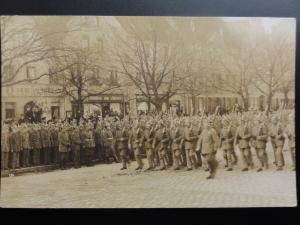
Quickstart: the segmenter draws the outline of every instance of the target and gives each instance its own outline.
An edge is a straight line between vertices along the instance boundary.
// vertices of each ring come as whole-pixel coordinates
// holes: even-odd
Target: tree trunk
[[[77,104],[77,108],[78,112],[77,110],[77,115],[76,120],[78,126],[80,121],[80,120],[83,116],[84,112],[84,106],[82,101],[78,101]]]
[[[267,113],[268,115],[271,110],[272,96],[273,95],[272,92],[270,92],[267,99]]]
[[[192,95],[192,105],[193,109],[192,113],[193,117],[196,113],[196,106],[195,108],[196,102],[196,96],[194,95]]]

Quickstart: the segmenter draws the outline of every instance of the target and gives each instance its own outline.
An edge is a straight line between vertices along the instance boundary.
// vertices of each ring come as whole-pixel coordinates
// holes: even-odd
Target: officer
[[[82,137],[79,126],[77,126],[73,125],[72,130],[70,137],[71,143],[71,148],[74,154],[73,155],[74,166],[75,168],[79,168],[81,167],[80,158],[80,152],[82,144]]]
[[[2,128],[1,137],[1,169],[4,170],[8,170],[9,155],[10,147],[10,141],[9,136],[10,138],[9,132],[9,128],[5,123]]]
[[[176,127],[171,126],[171,148],[173,153],[174,169],[175,170],[179,170],[182,165],[182,161],[181,154],[182,156],[181,142],[183,138],[183,135],[178,123],[175,123],[174,126]]]
[[[142,161],[141,154],[142,144],[143,144],[142,140],[143,138],[141,128],[140,130],[139,125],[138,122],[135,126],[134,130],[132,134],[129,139],[129,149],[132,149],[134,152],[135,159],[138,165],[139,166],[135,169],[137,170],[141,170],[142,169],[144,165]],[[125,128],[126,127],[122,128],[125,129]]]
[[[58,136],[59,144],[60,167],[62,170],[66,169],[66,165],[68,154],[70,150],[71,143],[70,138],[68,131],[68,127],[65,125],[59,132]]]
[[[184,146],[186,155],[187,165],[187,169],[188,171],[192,170],[192,166],[195,166],[193,167],[197,168],[197,163],[195,155],[196,146],[197,146],[198,135],[197,131],[194,130],[190,122],[191,121],[186,121],[186,126],[184,132]]]
[[[200,151],[206,162],[210,173],[208,177],[205,178],[210,179],[211,179],[215,177],[216,172],[218,165],[218,163],[215,157],[218,147],[220,144],[218,135],[216,131],[212,126],[213,122],[211,118],[208,118],[208,119],[205,124],[204,128],[200,136],[197,145],[197,151]]]
[[[16,157],[17,157],[16,160],[16,168],[20,168],[20,163],[23,156],[22,140],[21,132],[22,126],[23,125],[16,125],[16,130],[17,140],[17,144],[18,148],[17,146],[18,151]]]
[[[153,142],[155,134],[154,131],[154,129],[155,128],[151,127],[150,122],[148,123],[146,123],[146,127],[144,133],[143,140],[143,144],[145,148],[148,162],[148,168],[145,170],[153,170],[155,167],[154,161],[154,157]]]
[[[292,169],[294,172],[296,168],[295,161],[295,127],[294,112],[290,113],[289,118],[288,116],[289,123],[286,129],[286,132],[288,140],[288,144],[291,156],[292,164]]]
[[[234,146],[238,145],[239,148],[241,152],[242,161],[243,165],[242,171],[248,171],[249,167],[252,167],[253,164],[251,154],[250,147],[249,143],[251,138],[251,131],[248,125],[244,116],[242,116],[240,122],[240,124],[237,129],[236,132],[234,140]]]
[[[265,169],[269,168],[268,167],[268,162],[266,150],[266,144],[268,140],[268,132],[267,127],[263,121],[263,117],[259,116],[257,118],[258,125],[253,127],[253,131],[252,138],[253,138],[252,145],[255,149],[259,163],[259,167],[257,171],[258,172],[262,171],[265,166]]]
[[[232,171],[233,169],[233,161],[232,157],[234,149],[233,143],[234,139],[234,135],[232,131],[231,126],[228,120],[224,117],[222,120],[221,139],[221,147],[223,150],[223,156],[225,160],[226,163],[225,166],[227,169],[227,171]]]
[[[281,123],[279,123],[278,119],[275,115],[272,119],[272,125],[270,129],[270,134],[272,146],[275,153],[275,162],[277,169],[278,170],[282,170],[285,163],[284,160],[282,150],[283,150],[284,140],[285,139],[284,134],[284,130]]]

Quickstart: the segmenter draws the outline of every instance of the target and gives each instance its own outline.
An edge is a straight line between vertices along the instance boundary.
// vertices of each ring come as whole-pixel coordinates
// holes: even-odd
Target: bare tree
[[[84,103],[86,103],[90,97],[97,96],[101,95],[108,92],[108,93],[120,87],[120,84],[114,80],[111,80],[109,76],[107,77],[103,75],[103,69],[100,65],[99,60],[99,55],[95,52],[91,50],[78,48],[68,48],[56,52],[56,57],[53,58],[51,68],[54,68],[56,70],[63,70],[59,73],[56,73],[50,77],[51,81],[58,87],[53,93],[58,94],[64,96],[68,96],[77,109],[76,117],[78,122],[83,117],[84,109]]]
[[[68,29],[67,24],[70,18],[66,17],[32,17],[6,16],[1,16],[1,44],[2,66],[2,70],[3,72],[1,81],[3,87],[10,86],[25,82],[35,81],[47,76],[60,72],[61,70],[56,71],[52,70],[52,74],[49,74],[49,71],[37,71],[37,74],[33,77],[19,76],[20,73],[24,72],[27,67],[33,64],[41,62],[46,62],[54,56],[52,52],[58,49],[58,43],[66,33],[72,32],[77,30],[77,28]],[[55,32],[53,30],[55,26]]]
[[[256,78],[254,84],[257,89],[265,96],[267,97],[267,103],[266,108],[269,113],[270,109],[271,111],[272,99],[275,93],[280,92],[284,94],[286,103],[288,94],[293,84],[294,78],[294,53],[293,51],[295,42],[294,41],[293,29],[290,29],[290,32],[282,32],[282,30],[277,27],[265,39],[263,48],[259,48],[259,57],[254,58],[254,62],[256,74]]]
[[[176,47],[173,43],[162,40],[158,34],[158,32],[154,27],[147,33],[147,37],[141,37],[135,28],[131,27],[130,34],[117,36],[118,45],[115,50],[116,58],[120,66],[120,72],[129,78],[142,95],[147,99],[149,104],[152,103],[160,113],[162,109],[163,102],[168,102],[169,98],[176,94],[179,88],[179,83],[184,79],[176,73],[176,70],[182,62],[180,57],[180,53],[176,51]]]

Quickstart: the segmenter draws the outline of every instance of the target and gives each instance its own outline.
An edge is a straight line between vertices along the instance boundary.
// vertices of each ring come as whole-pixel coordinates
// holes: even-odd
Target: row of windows
[[[7,65],[3,66],[3,80],[6,81],[10,80],[14,77],[15,67],[12,65]],[[36,77],[36,67],[32,66],[28,66],[27,68],[26,66],[26,78],[28,79],[32,79]]]

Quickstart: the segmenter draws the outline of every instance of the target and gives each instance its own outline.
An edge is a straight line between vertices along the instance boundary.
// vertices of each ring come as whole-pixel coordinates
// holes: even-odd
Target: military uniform
[[[173,153],[174,169],[176,170],[180,168],[180,166],[184,166],[182,164],[182,157],[181,159],[182,151],[182,147],[181,143],[183,139],[183,136],[181,131],[179,127],[177,126],[174,131],[173,129],[171,132],[171,138],[172,142],[171,147]]]
[[[198,136],[197,132],[191,127],[186,127],[184,131],[184,145],[186,156],[187,164],[187,168],[188,170],[192,170],[192,166],[193,164],[196,168],[197,166],[197,161],[195,157],[196,148],[197,144]]]
[[[256,152],[259,162],[259,167],[257,171],[261,171],[263,167],[268,168],[268,161],[266,151],[266,145],[268,138],[268,133],[267,128],[264,123],[263,124],[260,120],[260,124],[259,124],[253,128],[253,133],[252,138],[253,136],[252,146],[255,148]]]
[[[143,138],[142,133],[140,129],[141,128],[137,128],[137,129],[131,136],[129,142],[132,146],[132,150],[134,151],[134,155],[138,166],[135,170],[142,169],[144,165],[142,161],[141,154],[142,142]]]
[[[41,153],[41,157],[43,164],[48,165],[50,161],[50,143],[50,137],[48,129],[48,127],[42,127],[40,132],[41,136],[42,148]]]
[[[251,136],[251,131],[247,124],[243,123],[237,128],[234,141],[235,145],[237,144],[241,152],[242,161],[243,167],[242,171],[247,171],[248,169],[249,166],[250,168],[253,164],[252,159],[249,142],[250,142]]]
[[[70,136],[71,142],[71,148],[74,154],[73,156],[74,156],[73,160],[74,162],[74,166],[75,168],[79,168],[80,166],[80,152],[82,144],[82,136],[79,127],[75,127]]]
[[[93,166],[92,159],[93,154],[94,156],[95,143],[94,134],[92,128],[87,128],[83,129],[83,134],[82,132],[83,138],[83,146],[85,155],[86,165],[89,166]]]
[[[153,169],[155,167],[154,160],[153,139],[154,141],[154,130],[152,129],[146,128],[143,139],[144,145],[144,149],[145,147],[148,163],[148,169]]]
[[[125,129],[121,130],[118,127],[115,133],[114,142],[115,147],[118,151],[119,152],[122,164],[122,166],[121,170],[126,169],[127,169],[127,164],[129,163],[128,148],[128,142],[129,138],[128,134]]]
[[[233,167],[233,159],[232,159],[234,148],[233,142],[234,140],[234,136],[230,126],[226,126],[222,128],[221,133],[221,147],[223,150],[223,156],[227,165],[224,166],[228,168],[228,169],[226,170],[231,171]]]
[[[50,133],[50,152],[52,153],[51,160],[52,158],[52,163],[57,164],[59,161],[59,145],[58,134],[59,132],[57,127],[53,126],[52,126],[49,131]]]
[[[9,141],[11,157],[11,162],[10,168],[15,169],[17,168],[19,157],[19,150],[20,152],[19,146],[20,148],[19,143],[18,134],[15,129],[9,135]]]
[[[23,148],[22,153],[23,153],[22,155],[22,159],[21,161],[22,167],[28,167],[30,165],[29,162],[29,155],[31,147],[30,144],[29,139],[29,135],[28,128],[23,128],[21,132],[22,144],[22,150]]]
[[[31,139],[31,144],[33,148],[33,165],[35,166],[40,165],[40,157],[42,145],[41,140],[40,129],[36,127],[35,126],[32,132]]]
[[[68,154],[70,150],[71,143],[69,134],[67,130],[67,128],[63,128],[59,133],[58,135],[59,145],[60,164],[60,166],[61,169],[66,169],[66,165]]]
[[[8,128],[6,128],[2,130],[1,135],[1,168],[2,170],[6,170],[10,167],[8,165],[9,159],[9,154],[10,148],[9,133]]]
[[[282,125],[280,124],[279,124],[271,126],[270,133],[271,141],[273,149],[275,152],[275,163],[277,167],[277,170],[282,170],[282,169],[284,165],[285,164],[282,150],[283,150],[284,140],[285,139],[283,131],[284,131]]]
[[[101,130],[102,130],[99,124],[98,124],[96,128],[94,133],[95,135],[95,143],[96,147],[95,150],[96,148],[95,154],[96,158],[100,159],[103,163],[105,157],[103,153],[102,145]]]
[[[101,135],[102,143],[104,154],[104,160],[106,163],[110,162],[110,157],[112,157],[113,139],[113,135],[110,129],[109,128],[105,128],[102,132]]]
[[[155,146],[159,157],[160,165],[160,170],[162,170],[166,169],[166,165],[168,164],[167,151],[167,150],[169,139],[168,135],[165,128],[161,127],[156,133],[155,138],[153,145],[154,148]]]
[[[295,164],[295,129],[294,124],[289,124],[287,128],[286,132],[288,139],[288,144],[291,156],[292,164],[292,170],[295,170],[296,165]],[[291,122],[294,123],[294,122],[295,121]]]
[[[209,170],[210,174],[207,178],[207,179],[214,178],[217,169],[218,163],[215,158],[216,153],[219,145],[220,145],[218,135],[215,129],[209,126],[205,128],[204,129],[199,137],[199,139],[197,145],[197,150],[200,151],[206,162]]]

